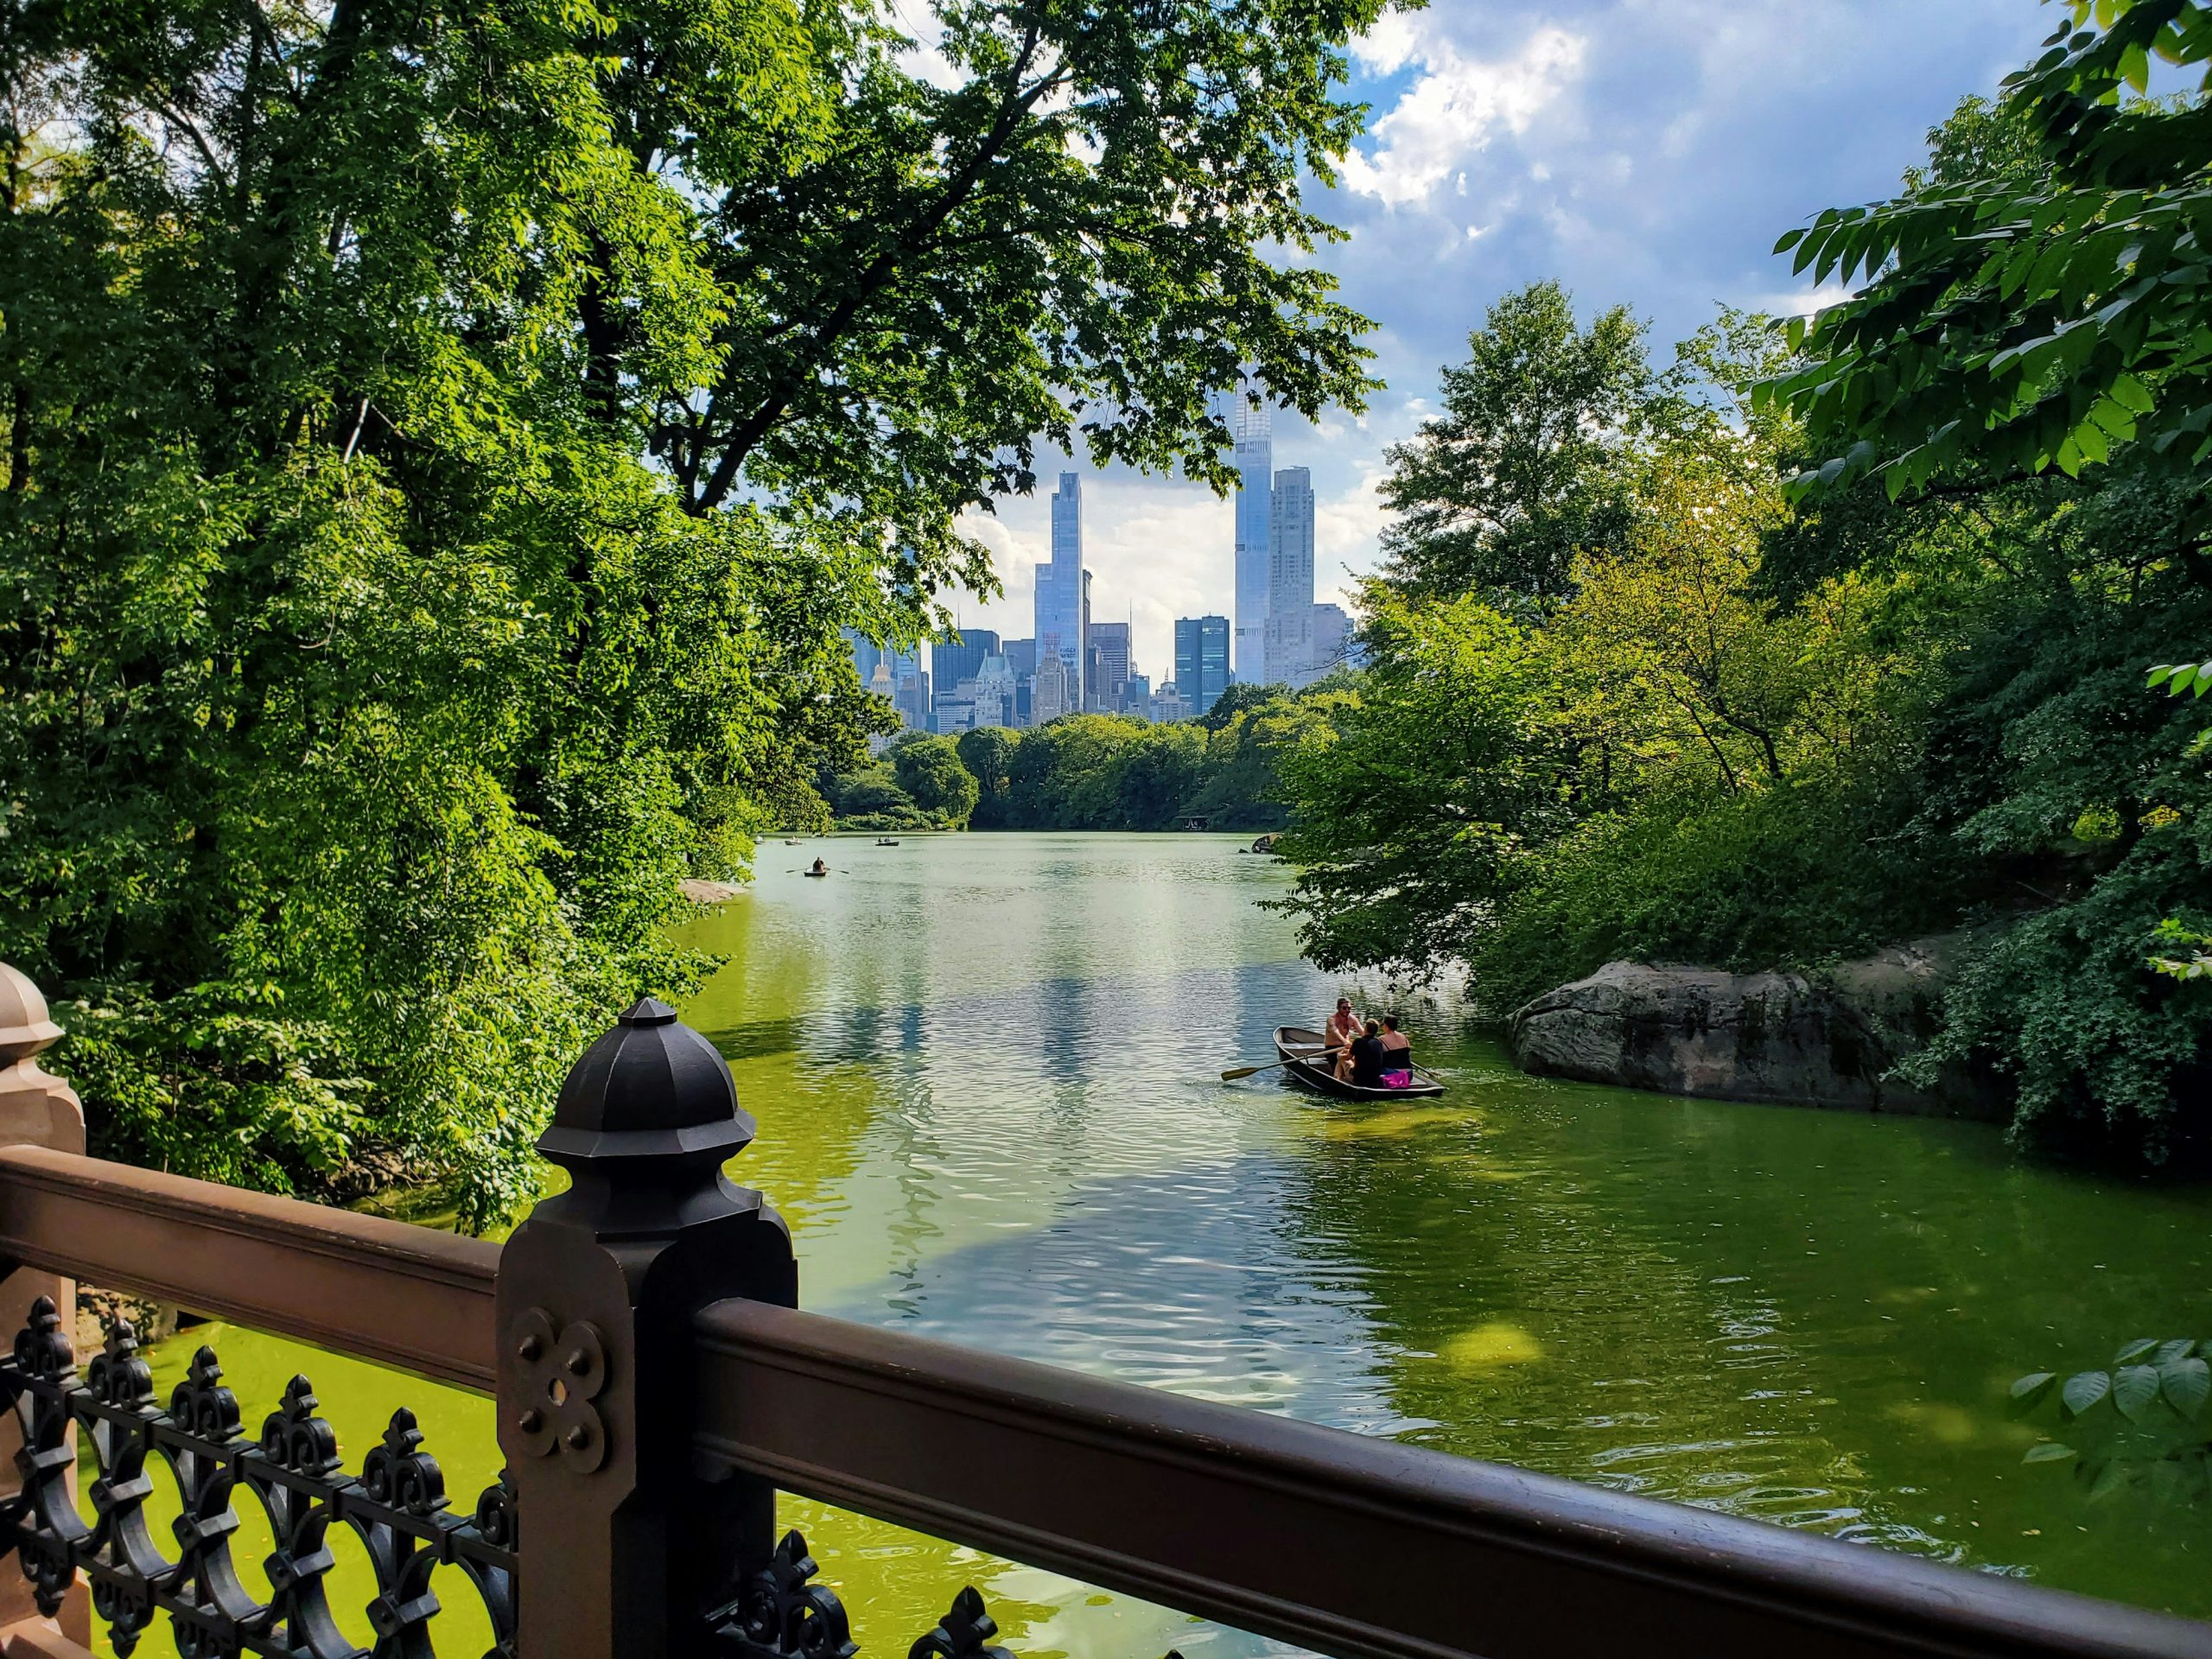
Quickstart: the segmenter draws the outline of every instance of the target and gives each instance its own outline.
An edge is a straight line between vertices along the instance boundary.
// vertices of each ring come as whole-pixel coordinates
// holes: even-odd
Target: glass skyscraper
[[[1235,614],[1234,672],[1240,681],[1259,682],[1267,677],[1266,629],[1269,613],[1272,499],[1272,410],[1257,381],[1240,387],[1229,416],[1239,477],[1235,509]]]
[[[1289,467],[1275,474],[1271,494],[1269,584],[1265,678],[1270,683],[1300,686],[1313,676],[1315,499],[1307,467]]]
[[[1047,653],[1056,654],[1067,670],[1071,707],[1080,709],[1084,704],[1088,585],[1083,567],[1080,479],[1074,472],[1061,473],[1058,487],[1052,498],[1052,560],[1035,567],[1034,637],[1040,663]]]
[[[1217,614],[1195,618],[1181,618],[1175,620],[1175,685],[1193,717],[1207,713],[1225,691],[1230,679],[1230,631],[1228,619]]]

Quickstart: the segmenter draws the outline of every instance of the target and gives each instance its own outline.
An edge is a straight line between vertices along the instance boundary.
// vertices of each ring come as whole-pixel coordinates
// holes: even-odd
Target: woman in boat
[[[1385,1015],[1382,1022],[1383,1028],[1379,1039],[1382,1048],[1382,1085],[1390,1088],[1409,1087],[1414,1078],[1410,1059],[1410,1039],[1400,1028],[1399,1017],[1394,1014]]]
[[[814,861],[810,873],[817,876],[826,875],[829,872],[825,860],[820,856]]]
[[[1382,1028],[1379,1021],[1370,1019],[1366,1022],[1363,1034],[1353,1041],[1351,1049],[1351,1071],[1350,1081],[1357,1086],[1378,1089],[1383,1086],[1384,1050],[1381,1036]]]

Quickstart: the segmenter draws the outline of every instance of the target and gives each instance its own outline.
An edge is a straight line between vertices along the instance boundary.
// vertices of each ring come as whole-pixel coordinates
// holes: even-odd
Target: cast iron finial
[[[551,1124],[536,1144],[547,1158],[570,1169],[606,1160],[669,1158],[718,1164],[751,1143],[756,1125],[739,1107],[728,1068],[710,1041],[679,1020],[674,1008],[648,995],[621,1014],[615,1027],[598,1039],[573,1068],[563,1086]]]

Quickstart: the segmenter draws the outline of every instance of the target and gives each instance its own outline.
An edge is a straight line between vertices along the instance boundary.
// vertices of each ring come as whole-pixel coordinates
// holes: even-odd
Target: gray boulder
[[[1816,982],[1797,975],[1770,972],[1739,975],[1679,965],[1617,962],[1534,999],[1511,1016],[1510,1039],[1516,1063],[1530,1072],[1683,1095],[1928,1115],[2000,1116],[2004,1107],[1991,1090],[1960,1072],[1926,1090],[1885,1079],[1891,1068],[1924,1043],[1936,1027],[1945,969],[1966,941],[1963,935],[1900,944],[1839,967]]]

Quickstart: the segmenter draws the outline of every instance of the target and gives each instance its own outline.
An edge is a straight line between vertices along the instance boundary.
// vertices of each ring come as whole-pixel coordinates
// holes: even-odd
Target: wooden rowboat
[[[1322,1057],[1326,1046],[1323,1033],[1304,1028],[1280,1027],[1274,1033],[1274,1045],[1287,1076],[1300,1085],[1333,1097],[1355,1100],[1395,1101],[1439,1096],[1445,1091],[1442,1084],[1418,1067],[1414,1067],[1414,1082],[1407,1088],[1369,1087],[1338,1080]]]

